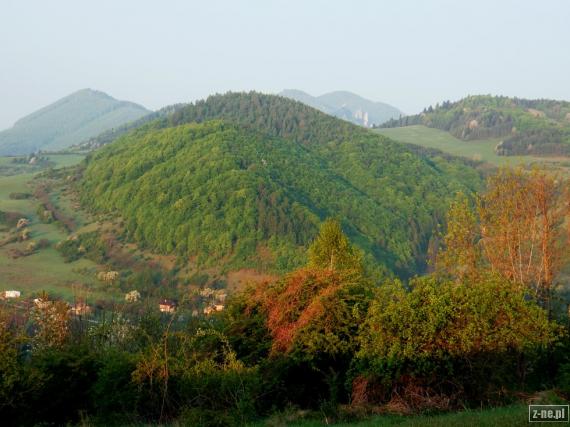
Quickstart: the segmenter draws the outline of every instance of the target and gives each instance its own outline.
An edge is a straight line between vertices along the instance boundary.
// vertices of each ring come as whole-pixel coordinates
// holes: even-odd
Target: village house
[[[159,302],[159,310],[164,313],[174,313],[176,310],[176,302],[172,300],[170,300],[164,299]]]
[[[21,296],[21,292],[16,290],[8,290],[3,292],[0,295],[5,299],[14,298],[18,298]]]

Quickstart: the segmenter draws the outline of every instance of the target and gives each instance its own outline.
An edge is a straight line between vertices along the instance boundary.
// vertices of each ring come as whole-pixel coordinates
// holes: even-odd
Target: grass
[[[82,154],[51,154],[46,156],[47,157],[56,164],[56,168],[72,166],[77,164],[86,157]]]
[[[23,173],[18,175],[0,176],[0,210],[19,212],[31,220],[32,240],[37,241],[44,239],[49,240],[51,247],[41,249],[32,255],[13,259],[9,255],[10,249],[22,249],[26,243],[13,243],[0,248],[0,290],[15,289],[22,291],[24,297],[42,290],[70,299],[72,295],[72,285],[81,284],[93,289],[97,286],[94,273],[96,264],[86,259],[82,259],[72,263],[66,263],[54,247],[57,242],[67,238],[67,233],[55,224],[44,224],[38,221],[36,214],[38,203],[36,199],[18,200],[9,199],[9,194],[13,192],[33,192],[30,182],[35,175],[32,173]],[[57,167],[65,167],[78,163],[85,156],[79,155],[49,155],[50,159],[56,163]],[[95,288],[89,298],[109,297],[109,293]],[[8,160],[0,157],[0,165]],[[0,232],[0,240],[7,234]]]
[[[451,413],[435,415],[416,415],[412,416],[392,415],[380,415],[361,421],[333,424],[338,427],[386,427],[390,426],[409,427],[511,427],[528,425],[528,405],[517,404],[505,407],[480,410],[469,410]],[[273,418],[266,421],[252,425],[252,427],[273,426],[312,427],[327,425],[326,420],[315,420],[289,421],[285,419]],[[545,423],[533,423],[533,425],[548,425]]]
[[[498,156],[494,150],[500,139],[492,139],[469,141],[464,141],[456,138],[447,132],[438,129],[430,128],[420,125],[395,128],[377,129],[376,131],[394,140],[440,150],[453,155],[465,157],[475,160],[487,162],[499,166],[513,166],[538,162],[545,163],[558,163],[562,160],[569,160],[560,158],[549,158],[530,156]]]

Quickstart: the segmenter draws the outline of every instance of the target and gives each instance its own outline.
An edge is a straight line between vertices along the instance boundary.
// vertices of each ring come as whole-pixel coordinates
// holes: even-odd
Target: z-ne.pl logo
[[[529,405],[529,422],[560,422],[569,423],[569,405]]]

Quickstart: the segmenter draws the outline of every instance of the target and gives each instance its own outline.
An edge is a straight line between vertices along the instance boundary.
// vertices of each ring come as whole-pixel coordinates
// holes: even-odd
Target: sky
[[[530,98],[570,99],[570,1],[566,0],[390,0],[211,0],[203,1],[185,0],[0,0],[0,130],[9,127],[19,118],[79,89],[90,88],[103,91],[116,98],[137,102],[152,110],[180,102],[188,102],[226,91],[256,90],[271,93],[294,88],[318,95],[335,90],[348,90],[370,99],[389,103],[410,114],[441,101],[458,99],[469,94],[497,94]]]

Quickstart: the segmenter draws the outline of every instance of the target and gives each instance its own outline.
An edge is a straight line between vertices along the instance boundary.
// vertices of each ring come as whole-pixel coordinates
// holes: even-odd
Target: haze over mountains
[[[0,132],[0,155],[23,155],[38,151],[52,151],[64,149],[76,144],[80,143],[105,131],[147,115],[150,111],[140,105],[130,102],[117,100],[102,92],[89,89],[83,89],[69,95],[17,121],[12,128]]]
[[[353,93],[346,91],[336,91],[324,94],[316,97],[302,91],[294,89],[287,89],[278,94],[304,103],[312,107],[334,116],[362,126],[369,127],[373,125],[379,125],[391,119],[398,119],[403,113],[395,107],[385,103],[371,101]]]

